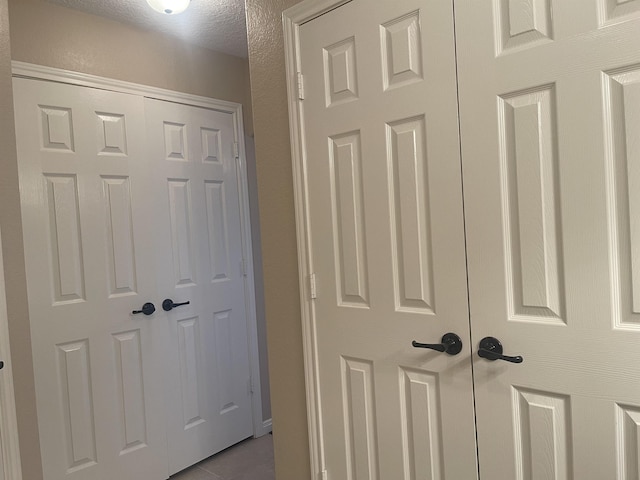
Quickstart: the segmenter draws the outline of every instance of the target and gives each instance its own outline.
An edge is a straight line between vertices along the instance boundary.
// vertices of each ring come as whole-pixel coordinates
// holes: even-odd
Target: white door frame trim
[[[237,165],[242,234],[242,245],[245,268],[244,282],[246,311],[248,318],[248,344],[250,357],[253,424],[254,437],[258,437],[266,434],[271,430],[270,425],[263,421],[262,412],[262,397],[260,385],[260,370],[258,350],[257,318],[256,309],[253,256],[249,204],[247,171],[242,108],[242,104],[220,100],[153,87],[82,73],[16,61],[12,61],[12,71],[13,77],[27,78],[68,84],[105,90],[210,109],[233,115],[235,141],[238,147]]]
[[[315,308],[310,293],[310,274],[314,271],[312,263],[308,197],[306,189],[307,179],[306,156],[304,138],[305,129],[303,117],[303,103],[299,98],[301,66],[299,30],[301,25],[345,4],[352,0],[306,0],[284,11],[283,20],[285,47],[286,81],[287,85],[293,174],[299,274],[299,285],[302,321],[304,362],[306,385],[307,415],[308,421],[311,471],[312,479],[326,479],[319,381]]]
[[[4,363],[4,367],[0,373],[0,432],[2,465],[4,478],[8,480],[22,480],[21,462],[14,391],[14,386],[9,339],[8,319],[7,312],[2,249],[2,241],[0,237],[0,355]]]

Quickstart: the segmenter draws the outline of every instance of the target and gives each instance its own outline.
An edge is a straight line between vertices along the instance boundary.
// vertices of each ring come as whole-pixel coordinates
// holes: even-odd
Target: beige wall
[[[246,0],[249,43],[249,56],[256,150],[264,278],[264,288],[271,381],[271,391],[277,480],[310,480],[310,467],[303,362],[301,320],[298,286],[298,276],[292,176],[285,77],[283,37],[281,15],[283,10],[295,4],[299,0]]]
[[[21,61],[86,73],[188,93],[241,103],[245,106],[245,131],[252,134],[247,60],[181,42],[172,37],[158,33],[140,29],[104,18],[88,14],[38,0],[9,0],[12,59]]]
[[[35,404],[29,322],[28,318],[20,205],[18,186],[16,146],[15,141],[11,79],[11,65],[7,0],[0,0],[0,228],[2,232],[4,264],[4,271],[6,282],[7,310],[8,315],[12,356],[10,364],[13,371],[21,451],[28,454],[22,456],[23,479],[38,480],[42,479]]]

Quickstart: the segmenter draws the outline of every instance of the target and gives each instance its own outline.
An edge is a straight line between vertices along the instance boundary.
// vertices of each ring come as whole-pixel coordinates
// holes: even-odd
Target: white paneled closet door
[[[314,326],[317,337],[320,420],[327,478],[334,480],[443,479],[471,480],[477,477],[460,171],[452,3],[440,1],[416,0],[377,1],[355,0],[300,26],[300,54],[304,93],[300,106],[303,118],[305,190],[308,196],[310,267],[315,279]],[[452,346],[447,352],[412,346],[412,341],[438,345],[448,332],[461,337],[460,351]]]
[[[447,478],[455,480],[475,478],[473,411],[463,405],[473,394],[466,388],[469,356],[419,356],[406,347],[406,338],[432,337],[439,327],[465,333],[466,281],[468,285],[480,479],[506,480],[639,479],[640,469],[640,221],[640,140],[640,0],[478,0],[377,2],[354,0],[332,9],[330,3],[305,2],[286,13],[294,19],[289,53],[298,71],[288,71],[305,88],[293,89],[292,115],[301,134],[294,144],[301,173],[298,212],[308,225],[300,225],[311,278],[311,327],[317,350],[317,381],[319,457],[329,479]],[[440,402],[439,429],[421,438],[427,420],[414,412],[430,413],[435,401]],[[457,85],[460,101],[462,181],[454,172],[459,168],[455,91]],[[449,22],[455,5],[456,54]],[[464,185],[465,234],[462,229],[461,181]],[[459,78],[449,68],[456,58]],[[456,442],[446,441],[452,429]],[[462,263],[467,254],[468,277]],[[459,458],[447,457],[452,448]]]
[[[16,123],[27,276],[41,449],[46,480],[160,480],[253,435],[252,389],[245,289],[245,272],[235,124],[232,114],[91,88],[20,78],[14,80]]]
[[[150,157],[149,172],[155,179],[153,228],[157,250],[158,290],[160,298],[178,303],[190,302],[171,309],[162,321],[167,325],[164,357],[168,361],[165,375],[172,380],[167,396],[169,470],[171,475],[252,435],[251,382],[247,321],[244,291],[244,268],[238,176],[233,118],[231,114],[155,100],[145,99],[145,106]]]
[[[474,358],[480,473],[482,479],[639,479],[640,457],[640,238],[639,234],[640,132],[640,1],[574,0],[494,1],[456,0],[456,22],[471,318],[475,350],[483,337],[490,336],[501,340],[506,355],[524,357],[522,364]]]
[[[146,159],[146,139],[143,101],[141,97],[55,83],[16,78],[14,82],[15,110],[27,277],[38,418],[45,480],[98,479],[155,480],[167,477],[165,421],[163,401],[163,325],[157,315],[130,314],[157,296],[152,217],[152,180]]]

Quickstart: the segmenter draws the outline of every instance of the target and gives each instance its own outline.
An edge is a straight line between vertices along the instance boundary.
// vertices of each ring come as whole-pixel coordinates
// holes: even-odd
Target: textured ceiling
[[[182,39],[193,44],[239,57],[247,58],[247,45],[244,0],[191,0],[191,4],[185,12],[175,15],[165,15],[156,12],[149,7],[145,0],[48,0],[49,2],[138,26],[147,29],[156,30]]]

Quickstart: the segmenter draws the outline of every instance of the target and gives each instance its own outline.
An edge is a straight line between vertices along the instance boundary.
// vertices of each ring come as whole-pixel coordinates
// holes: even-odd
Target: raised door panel
[[[180,373],[180,388],[182,400],[181,404],[182,416],[182,425],[185,430],[193,427],[205,421],[201,406],[201,391],[202,387],[199,383],[202,375],[202,367],[200,364],[200,349],[198,340],[200,337],[200,323],[198,318],[197,317],[178,321],[178,349]]]
[[[618,22],[638,18],[640,15],[640,2],[637,0],[599,0],[600,18],[602,24],[605,25],[609,23]]]
[[[104,112],[96,112],[97,130],[97,139],[98,155],[127,156],[126,121],[125,116],[121,114],[112,114]]]
[[[498,53],[509,53],[514,50],[526,48],[553,40],[554,36],[554,30],[551,0],[496,0],[496,45]]]
[[[513,387],[512,393],[513,399],[513,411],[516,435],[515,441],[517,449],[516,465],[519,479],[530,480],[541,478],[549,478],[561,480],[567,480],[573,478],[573,463],[570,437],[572,420],[569,396],[553,394],[543,392],[520,389]]]
[[[169,198],[172,255],[173,253],[174,281],[176,286],[191,285],[196,284],[195,275],[195,256],[193,240],[191,187],[188,179],[167,179],[167,187]]]
[[[113,335],[113,342],[117,371],[116,369],[118,391],[120,399],[120,411],[121,447],[120,455],[124,455],[139,448],[143,448],[147,443],[147,415],[144,395],[142,347],[139,330],[124,332]]]
[[[420,11],[416,11],[392,20],[383,24],[381,29],[382,41],[381,49],[383,57],[383,80],[385,90],[416,82],[423,80],[423,67],[422,44],[420,24]]]
[[[356,64],[356,58],[355,37],[350,37],[323,49],[326,100],[327,106],[333,106],[343,103],[358,99],[358,84]]]
[[[97,462],[94,406],[89,355],[89,343],[87,339],[76,342],[57,346],[59,381],[61,388],[65,427],[66,473],[72,474],[79,470],[94,466]]]
[[[505,219],[508,279],[511,319],[527,321],[565,322],[564,309],[562,247],[558,223],[560,216],[559,205],[557,151],[555,119],[555,94],[552,86],[546,86],[539,89],[507,95],[500,99],[501,145],[502,177]]]
[[[640,477],[640,407],[636,406],[620,405],[616,405],[617,444],[618,464],[618,480],[629,480]]]
[[[202,147],[202,158],[203,162],[207,162],[222,163],[223,159],[222,155],[221,134],[221,130],[214,128],[209,128],[201,127]]]
[[[233,341],[232,328],[232,323],[234,319],[232,310],[227,310],[214,313],[213,315],[216,359],[215,364],[215,372],[216,382],[218,386],[217,391],[217,408],[216,410],[219,415],[227,415],[240,407],[235,397],[234,386],[234,375],[233,366],[234,354],[232,350]]]
[[[614,298],[614,315],[616,326],[623,328],[640,328],[640,281],[638,277],[640,265],[640,240],[638,228],[634,220],[638,213],[640,199],[635,193],[640,177],[636,160],[640,152],[635,137],[634,128],[640,120],[640,111],[636,103],[640,97],[640,70],[634,68],[608,72],[604,78],[604,92],[606,123],[607,165],[607,173],[609,192],[609,216],[611,223],[611,233],[612,253],[611,266],[613,279],[611,292]]]
[[[426,156],[426,126],[424,117],[394,122],[387,127],[389,162],[392,166],[392,178],[390,182],[393,186],[391,218],[393,235],[394,265],[394,283],[396,290],[396,310],[421,311],[425,313],[435,313],[435,302],[432,251],[430,201],[428,179],[428,160]]]
[[[402,404],[404,464],[404,472],[406,480],[416,480],[422,478],[429,480],[442,480],[444,476],[444,468],[442,456],[443,444],[442,427],[440,413],[439,375],[415,369],[400,368],[400,380]]]
[[[72,117],[72,110],[68,108],[56,106],[39,106],[40,111],[41,129],[40,135],[42,149],[65,152],[74,152],[73,124]]]
[[[180,123],[170,122],[166,121],[163,125],[164,134],[165,156],[166,160],[181,161],[188,161],[188,146],[186,125]]]
[[[230,277],[230,257],[225,188],[224,181],[217,181],[205,181],[207,220],[211,273],[210,278],[212,282],[228,280]]]
[[[77,177],[73,175],[45,175],[47,190],[49,216],[50,244],[52,261],[54,302],[59,303],[78,301],[83,301],[85,294],[84,268],[80,226],[77,183]]]
[[[372,362],[357,359],[343,358],[342,387],[344,408],[347,427],[346,434],[347,456],[347,479],[352,480],[375,480],[379,479],[377,455],[377,437],[375,400],[373,392],[373,369]]]
[[[335,234],[334,239],[336,255],[336,270],[338,274],[336,282],[342,305],[357,305],[368,307],[368,283],[366,241],[364,223],[362,175],[362,161],[360,145],[360,136],[358,132],[334,136],[331,140],[332,167],[335,173],[335,177],[332,183],[332,202]]]
[[[130,184],[129,177],[116,177],[102,176],[103,188],[103,196],[105,203],[107,226],[108,257],[110,296],[135,294],[137,289],[137,280],[135,254],[135,239],[133,235],[133,225]]]

